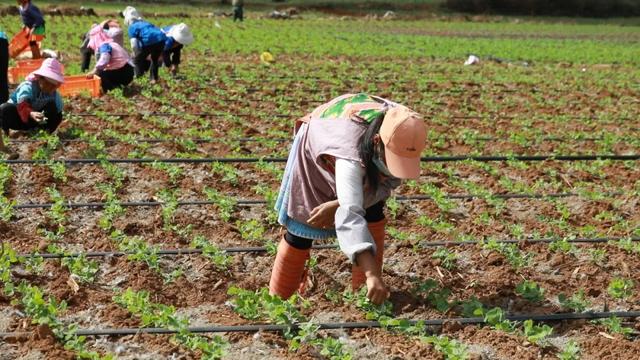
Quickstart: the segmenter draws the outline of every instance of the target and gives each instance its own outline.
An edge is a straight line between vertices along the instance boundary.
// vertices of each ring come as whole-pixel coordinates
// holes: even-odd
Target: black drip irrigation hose
[[[609,160],[640,160],[640,154],[621,155],[605,154],[601,155],[527,155],[505,156],[473,156],[469,155],[449,156],[440,156],[422,157],[420,161],[427,162],[444,162],[465,161],[469,160],[481,162],[502,161],[546,161],[550,160],[559,161],[586,161]]]
[[[543,86],[529,86],[518,84],[516,89],[512,88],[513,84],[504,82],[484,83],[476,82],[472,84],[463,79],[446,82],[430,81],[422,84],[434,86],[443,86],[442,91],[452,88],[457,89],[467,89],[464,87],[485,88],[499,88],[499,90],[536,91],[565,92],[571,89]],[[320,75],[310,75],[306,72],[296,74],[295,70],[291,74],[283,75],[275,75],[259,76],[250,80],[261,81],[281,80],[302,81],[309,80],[332,81],[334,80]],[[385,76],[388,74],[378,74],[374,77],[358,76],[338,77],[343,84],[346,82],[361,81],[373,82],[371,81],[382,81],[391,82],[400,85],[412,84],[412,80],[407,80],[403,77]],[[228,76],[224,76],[214,77],[212,82],[206,83],[206,85],[213,86],[220,86],[214,81],[239,80],[247,81],[247,77],[241,74]],[[271,91],[281,92],[288,91],[286,87],[268,89]],[[250,88],[250,87],[245,90],[259,91],[265,89],[260,87]],[[588,92],[590,89],[579,88],[580,92]],[[445,71],[439,71],[438,74],[443,74]],[[423,91],[432,89],[422,89]]]
[[[73,258],[83,256],[90,258],[113,257],[120,257],[134,254],[136,252],[108,251],[102,252],[66,253],[68,254],[55,253],[43,253],[21,254],[17,257],[26,258],[40,257],[44,259],[50,259]],[[606,243],[612,241],[618,241],[624,239],[628,239],[633,242],[640,242],[640,237],[623,238],[621,237],[603,237],[599,238],[584,238],[566,239],[568,243],[583,244]],[[421,243],[420,246],[424,248],[472,245],[477,245],[483,243],[482,241],[438,241]],[[202,254],[204,250],[193,248],[187,248],[183,249],[169,249],[156,251],[156,254],[160,256],[172,256],[193,255]],[[253,253],[264,253],[269,251],[266,247],[230,247],[221,249],[222,252],[230,254]],[[541,239],[514,239],[496,240],[497,243],[513,244],[522,243],[549,243],[560,240],[560,238],[543,238]],[[338,244],[327,244],[325,245],[313,245],[311,249],[318,250],[330,250],[339,248]]]
[[[62,162],[66,164],[96,164],[105,161],[111,163],[127,164],[148,163],[213,163],[217,162],[222,163],[249,163],[260,162],[271,163],[286,162],[288,158],[236,158],[220,157],[218,158],[137,158],[133,159],[115,158],[101,160],[88,158],[76,159],[30,160],[25,159],[9,160],[0,160],[0,163],[15,164],[44,164],[50,161]],[[589,161],[608,160],[623,161],[640,160],[640,154],[619,155],[607,154],[599,155],[525,155],[503,156],[476,156],[468,155],[446,156],[433,156],[421,157],[421,162],[451,162],[468,161],[468,160],[480,162],[507,161],[525,161],[529,162],[544,161]]]
[[[119,117],[129,117],[140,116],[144,117],[151,116],[163,117],[176,116],[182,116],[187,115],[201,117],[244,117],[261,116],[263,115],[251,114],[223,113],[180,113],[158,112],[142,112],[140,113],[109,113],[105,114],[106,116]],[[89,117],[102,116],[102,114],[90,113],[70,113],[69,116]],[[294,118],[297,116],[285,114],[269,114],[268,117],[283,118]]]
[[[614,317],[629,319],[640,317],[640,311],[630,311],[626,312],[597,312],[575,313],[563,313],[543,315],[534,314],[514,315],[504,316],[508,321],[520,321],[532,320],[536,322],[552,322],[578,320],[590,320]],[[299,325],[251,324],[247,325],[235,325],[225,326],[215,325],[195,327],[190,327],[186,330],[193,333],[220,333],[243,332],[280,332],[292,329],[299,329]],[[136,335],[141,333],[152,334],[176,334],[178,330],[162,328],[108,328],[106,329],[80,329],[75,331],[75,336],[117,336]],[[422,322],[425,326],[438,327],[450,323],[457,323],[469,325],[486,323],[483,318],[477,317],[470,318],[449,318],[414,320],[406,320],[411,326]],[[321,323],[317,324],[319,330],[358,329],[383,328],[383,324],[377,321],[366,321],[364,322],[341,322]],[[31,332],[0,332],[0,338],[19,338],[31,335]]]
[[[142,201],[140,202],[124,202],[118,203],[119,206],[126,207],[150,207],[161,206],[167,203],[164,202],[152,201],[146,202]],[[89,203],[65,203],[65,206],[69,208],[102,208],[108,205],[108,203],[100,202],[93,202]],[[15,209],[27,209],[50,208],[55,204],[51,203],[43,203],[37,204],[20,204],[13,207]],[[214,201],[202,200],[204,201],[181,201],[177,202],[177,206],[193,206],[212,205],[217,203]],[[248,200],[240,199],[242,200],[237,200],[236,205],[244,206],[267,204],[266,200]]]
[[[250,138],[237,138],[233,139],[211,138],[188,138],[180,139],[172,138],[168,139],[150,138],[140,138],[132,139],[131,142],[142,143],[177,143],[181,141],[190,141],[196,143],[210,143],[247,142],[288,142],[292,139],[278,138],[270,138],[252,137]],[[31,143],[40,142],[43,140],[33,139],[12,139],[11,143]],[[60,142],[65,143],[83,143],[88,142],[88,140],[82,139],[60,139]],[[118,139],[111,138],[109,139],[97,139],[106,143],[128,143],[127,141],[123,141]]]
[[[443,198],[457,200],[469,200],[479,198],[506,199],[530,199],[561,198],[581,196],[577,193],[561,193],[539,194],[520,194],[514,193],[512,194],[493,194],[488,196],[467,194],[457,194],[445,195]],[[138,202],[121,202],[117,204],[123,207],[151,207],[162,206],[166,202],[152,201],[142,201]],[[88,203],[64,203],[67,208],[102,208],[108,205],[108,203],[102,202],[92,202]],[[404,202],[433,200],[433,197],[428,195],[410,195],[408,196],[396,196],[395,200]],[[13,209],[29,209],[50,208],[55,204],[51,203],[30,203],[25,204],[20,204],[13,206]],[[262,205],[267,204],[267,201],[262,199],[238,199],[235,203],[239,206],[243,206]],[[217,203],[216,201],[202,200],[200,201],[178,201],[177,206],[192,206],[213,205]],[[603,196],[614,196],[623,195],[623,192],[602,193]]]
[[[195,143],[217,143],[240,142],[289,142],[293,139],[285,138],[276,138],[258,137],[228,139],[214,138],[137,138],[131,140],[130,142],[140,143],[177,143],[181,141],[189,141]],[[602,137],[580,137],[576,138],[552,136],[545,136],[541,138],[544,141],[570,142],[571,141],[579,142],[584,141],[599,141],[605,139]],[[480,141],[499,141],[508,140],[507,138],[480,136],[473,139]],[[41,142],[44,140],[32,139],[10,139],[10,143],[32,143]],[[59,142],[66,143],[84,143],[89,141],[84,139],[63,139]],[[113,138],[106,139],[97,139],[106,143],[129,143],[129,141],[125,141]],[[623,141],[628,141],[633,138],[621,137],[616,140]]]
[[[181,116],[188,115],[200,117],[222,117],[226,116],[237,117],[241,117],[262,116],[255,114],[241,114],[218,112],[220,113],[193,113],[147,112],[142,112],[140,113],[109,113],[104,115],[117,117],[150,116],[166,117],[171,116]],[[480,119],[511,120],[520,118],[523,116],[513,116],[493,114],[486,114],[484,115],[461,115],[445,116],[449,119],[466,120]],[[603,120],[602,118],[594,117],[574,116],[569,115],[565,116],[560,115],[556,118],[563,118],[575,120]],[[101,116],[103,114],[89,113],[69,113],[70,116],[88,117]],[[295,115],[285,114],[270,114],[269,117],[284,118],[295,118]],[[628,117],[621,117],[613,119],[622,121],[637,120]],[[437,116],[440,114],[425,113],[424,116]],[[542,118],[539,120],[546,120],[548,119]]]

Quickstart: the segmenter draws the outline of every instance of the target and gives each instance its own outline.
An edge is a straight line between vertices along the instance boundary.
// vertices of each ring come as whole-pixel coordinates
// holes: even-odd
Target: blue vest
[[[128,30],[128,34],[130,38],[136,38],[140,44],[141,47],[146,47],[154,45],[161,42],[164,43],[166,39],[166,35],[158,28],[152,24],[145,21],[137,21],[130,25]]]

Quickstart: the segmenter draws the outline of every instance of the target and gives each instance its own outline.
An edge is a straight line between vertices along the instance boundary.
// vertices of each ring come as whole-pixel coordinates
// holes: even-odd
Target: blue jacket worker
[[[166,39],[162,56],[164,65],[168,68],[172,75],[177,75],[179,65],[181,62],[181,51],[185,45],[190,45],[194,40],[193,34],[185,23],[180,23],[180,24],[168,26],[161,29],[166,34]]]
[[[153,84],[158,80],[158,70],[160,63],[160,58],[165,47],[166,36],[161,29],[146,21],[144,21],[135,8],[129,6],[122,12],[125,18],[124,22],[128,27],[128,33],[134,54],[134,69],[136,77],[141,77],[148,69],[150,72],[150,79]],[[146,60],[150,57],[150,61]]]

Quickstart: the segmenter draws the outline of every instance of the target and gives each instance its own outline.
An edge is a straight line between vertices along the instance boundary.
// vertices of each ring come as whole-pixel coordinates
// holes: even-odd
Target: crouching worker
[[[188,26],[183,23],[165,27],[161,29],[166,34],[166,39],[162,55],[164,64],[169,70],[172,75],[176,76],[178,72],[178,68],[181,61],[181,51],[185,45],[190,45],[194,40],[193,35]]]
[[[17,154],[12,152],[4,143],[3,134],[8,135],[10,130],[30,130],[41,129],[50,132],[54,132],[62,121],[63,101],[57,90],[64,81],[64,77],[61,64],[55,59],[50,58],[44,60],[40,68],[27,76],[26,80],[20,84],[10,97],[8,102],[0,105],[0,125],[3,131],[0,135],[0,151],[9,154],[9,158],[17,159]]]
[[[135,8],[129,6],[123,12],[124,22],[128,27],[128,33],[134,54],[134,68],[136,77],[141,77],[148,69],[150,72],[150,79],[154,84],[158,79],[158,71],[160,63],[160,58],[164,49],[166,39],[166,35],[159,28],[152,24],[143,20]]]
[[[90,39],[87,46],[98,55],[98,59],[93,70],[86,75],[90,78],[97,74],[101,79],[101,86],[104,93],[116,88],[124,87],[130,84],[134,76],[134,69],[129,55],[125,49],[114,41],[112,37],[107,34],[101,25],[95,25],[90,32]]]
[[[353,265],[351,287],[356,290],[366,283],[368,299],[379,305],[390,295],[382,279],[382,268],[385,232],[384,202],[390,195],[392,189],[400,185],[402,179],[412,179],[420,176],[420,156],[426,142],[426,128],[420,115],[403,106],[381,98],[364,94],[348,94],[339,97],[317,108],[310,114],[299,120],[296,125],[297,130],[288,159],[276,206],[279,221],[287,230],[279,244],[269,284],[270,293],[285,298],[303,289],[306,281],[306,266],[313,240],[319,240],[337,236],[340,248]]]

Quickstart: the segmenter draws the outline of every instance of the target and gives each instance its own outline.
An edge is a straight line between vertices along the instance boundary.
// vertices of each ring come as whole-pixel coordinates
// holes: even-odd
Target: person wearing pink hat
[[[122,47],[124,47],[123,42],[124,41],[123,37],[124,33],[119,24],[116,20],[112,19],[108,19],[99,24],[94,23],[91,27],[90,31],[86,32],[82,37],[82,43],[80,47],[81,59],[81,71],[88,71],[90,67],[91,59],[95,54],[95,51],[88,47],[89,42],[90,38],[90,33],[94,26],[99,25],[103,28],[106,34],[113,39],[113,41]]]
[[[132,82],[134,75],[134,67],[129,55],[125,49],[114,41],[113,38],[106,33],[102,25],[95,25],[90,32],[90,39],[87,46],[98,55],[98,60],[93,70],[86,75],[90,78],[97,74],[101,79],[101,85],[103,92],[107,92],[113,89],[127,86]]]
[[[384,202],[390,196],[391,190],[400,185],[402,179],[412,179],[420,176],[420,156],[426,141],[426,128],[420,115],[401,105],[379,97],[361,93],[344,95],[318,107],[311,113],[297,121],[295,135],[275,207],[278,212],[278,222],[288,230],[279,244],[269,283],[270,293],[287,299],[297,291],[302,291],[306,282],[306,266],[313,240],[337,237],[340,248],[353,265],[351,285],[354,291],[366,284],[368,297],[374,304],[381,304],[390,294],[382,279],[382,268],[385,232]]]
[[[63,67],[55,58],[49,58],[44,60],[40,68],[27,76],[26,80],[20,84],[10,96],[9,101],[0,105],[0,125],[3,130],[0,134],[0,151],[7,153],[10,158],[16,158],[17,154],[13,153],[4,143],[2,133],[7,136],[10,130],[28,130],[41,129],[50,132],[55,131],[62,121],[63,101],[57,90],[64,82]]]

